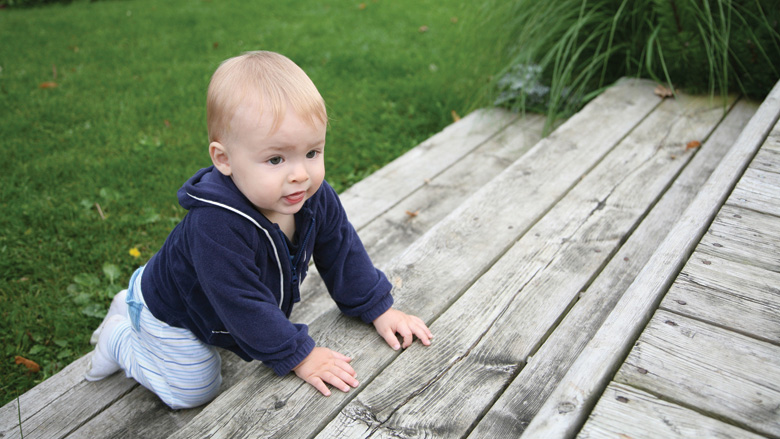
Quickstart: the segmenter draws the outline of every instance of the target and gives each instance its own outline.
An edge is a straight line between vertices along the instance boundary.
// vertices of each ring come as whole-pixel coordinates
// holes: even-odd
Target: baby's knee
[[[222,378],[220,373],[213,381],[188,389],[178,389],[178,391],[162,395],[158,395],[164,403],[172,409],[176,410],[193,408],[201,406],[210,402],[217,397],[220,392]]]

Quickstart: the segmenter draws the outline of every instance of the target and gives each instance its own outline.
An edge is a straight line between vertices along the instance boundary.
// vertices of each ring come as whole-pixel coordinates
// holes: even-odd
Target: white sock
[[[117,325],[126,320],[126,317],[119,315],[113,315],[105,320],[102,325],[102,330],[91,359],[88,365],[88,369],[85,375],[86,381],[97,381],[111,375],[121,369],[118,363],[110,354],[109,340]]]
[[[114,315],[118,315],[126,317],[128,316],[128,307],[125,300],[127,293],[126,289],[117,293],[114,297],[105,318],[91,336],[90,342],[92,345],[96,345],[100,336],[100,334],[107,320]]]

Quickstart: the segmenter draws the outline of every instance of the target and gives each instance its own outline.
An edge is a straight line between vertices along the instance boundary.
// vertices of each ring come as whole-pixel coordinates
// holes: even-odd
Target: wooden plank
[[[745,175],[736,188],[729,201],[730,204],[748,209],[750,209],[769,214],[780,216],[780,173],[770,172],[757,167],[746,170]],[[770,153],[775,156],[780,160],[780,153]],[[766,158],[767,153],[759,154]],[[769,163],[767,160],[760,163]]]
[[[555,133],[538,143],[531,151],[467,200],[385,268],[395,285],[394,294],[398,308],[412,311],[428,322],[445,309],[504,252],[508,245],[520,236],[563,195],[657,105],[659,99],[652,94],[653,84],[645,81],[626,81],[608,90],[561,126]],[[268,373],[257,373],[221,395],[187,426],[173,437],[200,435],[258,437],[276,435],[293,437],[306,435],[334,416],[360,389],[347,394],[335,393],[329,398],[323,398],[313,389],[292,376],[279,379]],[[398,355],[382,343],[373,329],[354,320],[341,317],[334,312],[329,312],[310,325],[310,331],[320,344],[354,356],[353,365],[364,382],[369,381]],[[592,120],[615,120],[609,125],[593,124]]]
[[[520,119],[503,110],[493,109],[480,111],[464,118],[457,129],[449,128],[436,136],[436,142],[428,142],[424,160],[449,145],[455,145],[447,153],[468,151],[481,136],[489,139],[460,158],[467,163],[470,157],[481,157],[483,166],[468,168],[458,164],[448,168],[431,180],[431,184],[416,191],[411,196],[420,198],[422,194],[430,193],[427,186],[438,187],[437,195],[447,203],[460,201],[486,181],[501,171],[539,140],[544,124],[543,116],[535,115]],[[139,386],[128,393],[128,389],[116,388],[118,395],[104,395],[105,411],[91,419],[73,419],[71,424],[77,426],[85,422],[76,435],[92,438],[121,436],[126,433],[138,437],[157,437],[185,423],[199,412],[199,408],[182,411],[171,412],[162,404],[154,401],[147,390]],[[33,400],[42,407],[52,402],[58,387],[62,392],[81,383],[87,360],[86,356],[71,366],[75,373],[67,376],[58,374],[36,387],[36,396]],[[257,363],[245,363],[228,352],[223,352],[223,391],[247,374],[251,373],[258,367]],[[311,296],[312,292],[322,294],[321,300],[312,303],[306,302],[296,309],[296,315],[310,321],[333,305],[320,281],[319,292],[310,287],[304,289],[304,295]],[[425,223],[417,222],[414,233],[398,230],[393,233],[385,230],[388,236],[404,235],[406,238],[422,234],[437,219],[445,215],[446,209],[426,209]],[[367,247],[374,254],[389,258],[391,251],[398,252],[398,248],[389,248],[368,242]],[[25,412],[35,412],[46,420],[48,411],[60,407],[56,404],[48,408],[31,408]],[[15,423],[17,416],[15,405],[0,414],[9,418],[8,425]],[[406,166],[420,168],[424,163],[407,158],[397,159]],[[352,204],[351,211],[359,214],[366,206]],[[361,235],[369,233],[378,226],[364,226]],[[102,409],[97,406],[86,416],[93,416]],[[473,184],[473,188],[458,184],[459,180]],[[22,396],[22,405],[25,409],[27,396]],[[118,397],[122,397],[121,403],[112,404]],[[508,120],[512,122],[507,129],[503,129]],[[307,279],[309,286],[317,283]],[[361,190],[353,187],[346,192]],[[316,272],[310,279],[317,279]],[[435,199],[428,204],[436,205]],[[145,435],[150,426],[154,427]],[[124,422],[114,422],[119,418]],[[363,218],[371,218],[364,214]]]
[[[745,429],[769,436],[780,436],[780,352],[780,346],[767,343],[698,321],[664,311],[659,311],[655,315],[615,377],[615,381],[636,387],[650,390],[655,394],[713,417],[724,419]]]
[[[764,438],[762,436],[706,416],[695,411],[661,399],[649,393],[617,383],[611,383],[591,415],[588,422],[577,437],[581,439],[607,437],[630,438],[638,439],[649,438],[685,439],[687,438],[754,439]]]
[[[780,122],[778,122],[742,178],[729,199],[728,203],[734,205],[774,215],[780,217]]]
[[[84,381],[83,375],[91,353],[65,367],[57,376],[56,380],[51,379],[46,381],[20,396],[19,401],[21,407],[22,431],[26,438],[43,438],[62,437],[77,427],[80,419],[87,419],[100,411],[105,406],[120,398],[138,384],[117,374],[103,381],[101,385]],[[17,401],[15,400],[0,408],[0,437],[19,437],[19,421]],[[84,395],[89,395],[98,400],[94,401],[84,399]]]
[[[741,134],[734,146],[708,180],[705,185],[623,296],[602,326],[580,355],[529,425],[525,433],[531,437],[571,437],[581,428],[593,406],[650,317],[720,207],[724,202],[780,115],[780,83],[777,83]]]
[[[377,265],[383,266],[407,248],[425,232],[458,207],[462,202],[513,163],[534,146],[541,138],[545,116],[529,114],[519,119],[434,179],[430,179],[424,186],[376,219],[379,224],[371,224],[360,231],[360,236],[366,248],[372,249],[372,258]]]
[[[757,170],[775,174],[780,173],[780,149],[770,149],[768,145],[771,144],[774,139],[770,136],[765,142],[761,149],[751,163],[749,170]],[[773,132],[773,135],[780,136],[780,122],[776,127],[776,131]],[[767,188],[773,192],[776,185],[770,184]],[[780,144],[780,139],[776,139],[776,143]],[[737,187],[741,186],[742,182],[741,180]],[[747,170],[745,176],[749,175]]]
[[[770,134],[766,142],[763,147],[764,149],[769,150],[776,152],[780,152],[780,125],[775,125],[774,129]]]
[[[780,226],[780,217],[773,216],[750,210],[738,208],[729,205],[725,205],[698,246],[696,251],[708,255],[718,255],[738,263],[755,266],[770,271],[780,272]]]
[[[650,257],[728,150],[756,109],[758,105],[740,100],[734,107],[710,138],[706,141],[686,168],[589,287],[580,294],[580,298],[571,310],[514,379],[472,432],[470,438],[495,437],[519,437],[571,365]]]
[[[390,436],[399,431],[421,436],[457,437],[465,434],[484,411],[501,392],[517,370],[585,287],[675,178],[691,156],[680,139],[705,138],[721,119],[723,108],[710,106],[709,99],[683,96],[679,101],[666,101],[649,116],[562,199],[447,311],[433,323],[432,331],[445,340],[428,349],[418,348],[405,352],[356,397],[321,433],[319,437],[363,437],[368,429],[373,436]],[[668,134],[659,140],[659,126]],[[397,388],[400,381],[407,381],[403,388]],[[463,322],[469,322],[465,332]]]
[[[720,326],[770,342],[780,344],[780,278],[780,273],[742,264],[714,255],[701,256],[694,254],[661,304],[660,308],[713,323]]]
[[[359,229],[378,216],[426,184],[426,180],[432,179],[500,131],[518,116],[502,109],[482,109],[474,112],[430,138],[356,184],[340,195],[342,201],[355,228]]]

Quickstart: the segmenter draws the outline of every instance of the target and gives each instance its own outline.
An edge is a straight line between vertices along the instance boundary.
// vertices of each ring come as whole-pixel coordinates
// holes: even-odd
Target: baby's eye
[[[281,164],[283,160],[281,157],[277,156],[278,157],[273,157],[268,160],[268,163],[272,165],[276,165]]]
[[[306,155],[307,158],[312,159],[318,156],[318,151],[314,150],[311,151],[309,151]]]

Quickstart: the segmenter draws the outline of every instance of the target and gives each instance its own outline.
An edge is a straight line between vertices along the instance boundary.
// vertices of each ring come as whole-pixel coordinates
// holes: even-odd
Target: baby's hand
[[[331,392],[325,383],[328,383],[341,390],[346,393],[351,387],[357,387],[359,384],[356,378],[356,371],[347,363],[351,362],[351,358],[339,353],[326,348],[319,347],[315,347],[311,353],[293,369],[296,375],[314,387],[326,396],[330,396]]]
[[[421,319],[417,317],[392,308],[391,308],[374,320],[373,323],[377,331],[394,350],[398,350],[401,347],[406,348],[412,344],[413,336],[417,336],[424,345],[430,345],[430,340],[433,336],[429,329]],[[400,334],[403,339],[403,346],[399,345],[398,339],[396,333]]]

